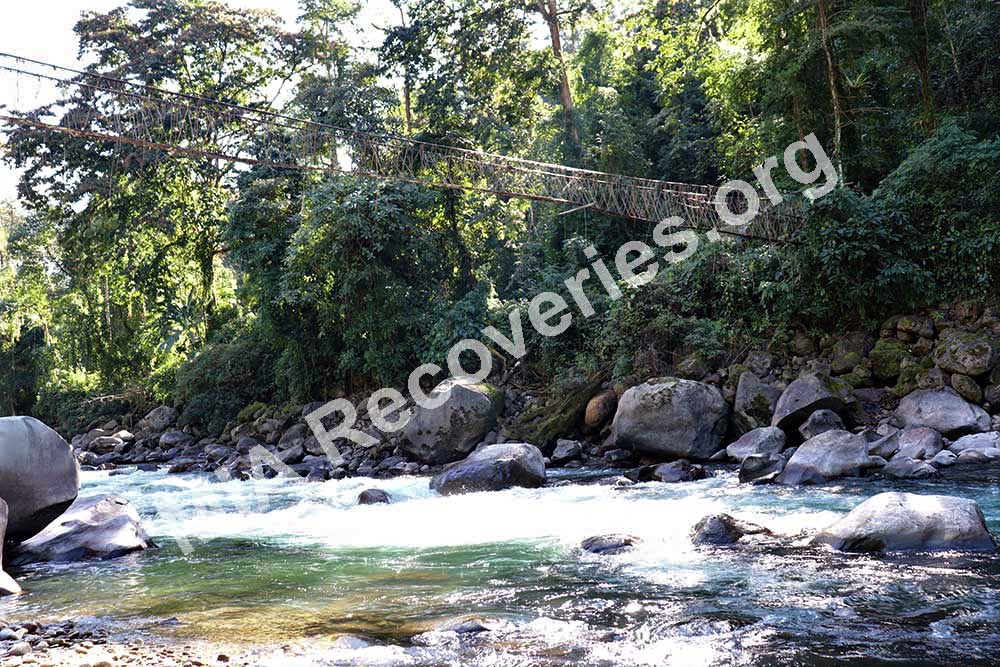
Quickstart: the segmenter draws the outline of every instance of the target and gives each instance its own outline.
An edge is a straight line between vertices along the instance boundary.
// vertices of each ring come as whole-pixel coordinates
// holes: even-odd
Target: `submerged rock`
[[[630,388],[621,397],[612,425],[612,430],[617,446],[629,446],[636,451],[663,457],[707,460],[721,449],[721,442],[728,426],[729,407],[716,387],[701,382],[674,378],[659,378]]]
[[[108,559],[156,546],[142,527],[136,510],[126,499],[116,495],[83,497],[74,502],[64,514],[38,534],[15,548],[13,562],[19,565],[28,563],[48,561],[61,562],[91,559]]]
[[[777,483],[789,485],[808,484],[817,484],[841,477],[860,476],[870,462],[867,442],[863,436],[840,430],[833,430],[821,434],[804,442],[789,459],[783,471],[776,479]]]
[[[607,535],[593,536],[582,541],[581,548],[587,552],[605,555],[614,555],[629,550],[642,541],[634,536],[623,534],[609,534]]]
[[[734,544],[746,535],[762,534],[770,535],[771,531],[759,525],[737,519],[727,514],[718,514],[704,517],[694,526],[691,539],[695,545],[727,545]]]
[[[430,483],[431,488],[444,495],[468,492],[501,490],[513,487],[539,487],[545,483],[546,475],[543,456],[535,446],[524,443],[501,443],[480,448],[461,461],[449,465],[441,472],[433,477]]]
[[[879,494],[863,502],[834,524],[817,534],[811,541],[815,544],[826,544],[838,550],[850,552],[917,551],[993,551],[996,545],[986,526],[984,517],[978,504],[974,501],[958,497],[941,495],[923,495],[893,492]]]
[[[444,403],[434,408],[415,407],[413,416],[403,429],[403,436],[400,446],[405,452],[421,462],[432,464],[449,463],[460,459],[470,452],[496,424],[504,402],[504,394],[487,383],[472,383],[451,378],[439,384],[429,395],[432,400],[449,395]]]
[[[904,426],[925,426],[933,429],[946,436],[984,432],[990,428],[990,416],[980,407],[969,403],[951,388],[918,390],[910,393],[900,401],[895,413]]]
[[[60,435],[40,421],[31,417],[0,417],[0,495],[8,506],[7,540],[20,541],[35,535],[66,509],[77,496],[79,488],[79,470],[71,448]]]
[[[386,504],[390,503],[391,499],[388,493],[382,489],[367,489],[361,492],[358,497],[357,502],[360,505],[382,504]]]

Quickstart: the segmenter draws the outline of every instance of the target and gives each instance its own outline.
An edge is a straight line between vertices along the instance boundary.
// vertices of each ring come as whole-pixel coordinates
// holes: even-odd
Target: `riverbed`
[[[220,482],[208,475],[168,475],[164,472],[83,472],[81,495],[118,492],[135,504],[159,548],[111,561],[32,567],[13,572],[28,593],[0,601],[0,615],[13,621],[92,617],[125,634],[140,633],[154,641],[236,642],[262,650],[294,644],[297,657],[260,658],[263,665],[828,665],[834,664],[989,665],[1000,650],[1000,559],[993,555],[848,556],[804,545],[803,534],[825,526],[869,496],[888,489],[960,495],[978,500],[995,535],[1000,533],[1000,486],[974,481],[887,483],[857,480],[821,487],[791,488],[739,485],[732,469],[718,469],[707,480],[677,484],[648,483],[625,487],[595,483],[613,471],[551,471],[547,487],[442,497],[429,490],[426,476],[378,480],[357,478],[315,484],[282,479]],[[720,511],[762,524],[783,535],[778,544],[709,549],[692,547],[688,534],[700,517]],[[599,557],[579,550],[582,538],[610,532],[632,534],[643,540],[632,552]],[[377,486],[393,496],[391,505],[356,506],[358,492]],[[434,629],[473,618],[484,631],[458,634]]]

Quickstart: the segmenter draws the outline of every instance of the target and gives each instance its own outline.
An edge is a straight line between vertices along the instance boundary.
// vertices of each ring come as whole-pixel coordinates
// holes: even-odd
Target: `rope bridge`
[[[272,110],[227,103],[139,84],[108,76],[0,53],[0,89],[14,91],[14,105],[0,104],[0,122],[13,128],[4,131],[54,132],[184,156],[286,169],[313,170],[403,181],[435,187],[491,193],[502,197],[556,203],[638,222],[656,223],[672,216],[682,216],[687,227],[737,236],[775,241],[787,238],[802,220],[801,208],[792,200],[773,205],[763,197],[759,215],[746,227],[727,227],[715,212],[714,199],[718,188],[618,175],[517,158],[394,136],[337,127],[284,115]],[[37,108],[20,109],[22,95],[36,102],[43,87],[61,90],[61,101]]]

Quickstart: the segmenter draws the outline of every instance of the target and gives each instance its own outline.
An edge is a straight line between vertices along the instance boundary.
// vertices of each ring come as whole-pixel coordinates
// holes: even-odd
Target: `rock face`
[[[927,426],[946,436],[983,432],[990,428],[990,416],[981,408],[966,401],[951,388],[918,390],[909,394],[900,401],[895,413],[905,426]]]
[[[0,417],[0,495],[8,504],[7,540],[21,541],[37,533],[57,517],[76,499],[79,488],[79,473],[77,464],[70,447],[60,435],[38,420],[30,417]]]
[[[13,563],[19,565],[42,561],[62,562],[92,559],[108,559],[156,546],[142,528],[138,514],[127,500],[117,495],[83,497],[74,502],[64,514],[34,537],[20,544],[14,551]]]
[[[440,406],[430,409],[416,407],[412,418],[403,429],[403,438],[400,446],[406,453],[420,461],[431,464],[449,463],[460,459],[467,455],[497,423],[498,416],[503,406],[503,393],[485,383],[471,383],[449,378],[437,386],[429,395],[432,400],[450,391],[450,398]]]
[[[985,339],[974,333],[954,329],[943,332],[940,340],[933,353],[935,363],[944,370],[950,373],[957,373],[974,377],[982,375],[990,371],[996,360],[996,353],[992,345]]]
[[[851,393],[851,387],[846,381],[821,373],[807,373],[790,383],[777,402],[771,424],[787,431],[794,430],[815,411],[825,409],[841,413],[855,400]]]
[[[729,408],[718,389],[705,383],[673,378],[659,378],[628,389],[621,398],[612,426],[617,445],[630,447],[636,451],[662,457],[706,460],[721,449],[721,442],[728,426]]]
[[[692,532],[692,542],[697,545],[730,545],[735,543],[745,535],[751,534],[772,534],[769,530],[761,526],[747,522],[739,520],[727,514],[705,516],[696,524]]]
[[[804,442],[789,459],[783,471],[776,479],[777,483],[789,485],[824,483],[829,480],[849,476],[860,476],[869,463],[868,444],[864,437],[841,430],[834,430],[825,432]]]
[[[432,478],[430,485],[433,490],[445,495],[468,492],[501,490],[517,486],[532,488],[542,486],[547,478],[542,453],[532,445],[524,443],[504,443],[487,446],[477,450],[464,460],[450,465]]]
[[[866,500],[841,519],[815,536],[812,543],[829,545],[838,550],[852,552],[963,550],[967,551],[993,551],[996,545],[986,526],[982,512],[977,503],[971,500],[951,496],[902,493],[882,493]]]
[[[747,431],[770,424],[778,400],[782,392],[778,389],[763,382],[753,373],[749,371],[745,371],[740,375],[734,401],[734,421],[741,431]]]
[[[753,429],[725,448],[728,457],[742,463],[748,457],[754,455],[764,455],[781,452],[785,448],[786,440],[784,432],[776,427],[765,427]]]
[[[591,537],[584,540],[581,544],[581,548],[587,552],[605,555],[614,555],[631,549],[642,540],[638,538],[630,535],[620,534],[610,534]]]

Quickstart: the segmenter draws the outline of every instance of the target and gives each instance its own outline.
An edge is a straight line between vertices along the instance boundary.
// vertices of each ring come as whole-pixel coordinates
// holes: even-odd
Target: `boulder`
[[[717,546],[734,544],[746,535],[761,534],[771,535],[771,531],[759,525],[737,519],[727,514],[718,514],[704,517],[694,527],[692,533],[692,542],[697,545],[710,545]]]
[[[81,497],[75,501],[64,514],[31,539],[23,542],[14,549],[12,563],[19,565],[36,562],[64,562],[91,559],[108,559],[156,546],[143,529],[137,512],[127,500],[117,495]]]
[[[929,317],[918,315],[905,315],[898,318],[896,322],[896,329],[900,331],[924,338],[933,338],[935,334],[935,326],[933,320]]]
[[[831,410],[825,409],[815,411],[797,428],[804,441],[822,433],[833,430],[844,430],[844,425],[839,415]]]
[[[367,489],[361,492],[358,497],[357,502],[360,505],[387,504],[391,502],[391,499],[388,493],[383,490],[374,488],[372,489]]]
[[[305,424],[294,424],[282,434],[277,443],[278,450],[287,450],[301,445],[304,449],[306,441],[310,436],[309,427]]]
[[[980,386],[972,377],[962,374],[956,373],[951,376],[951,385],[953,389],[969,402],[974,403],[980,403],[983,398],[983,392]]]
[[[0,570],[0,596],[18,594],[22,592],[22,590],[18,583],[9,575],[1,569]],[[0,497],[0,545],[4,544],[8,512],[7,503]],[[0,569],[2,567],[2,560],[0,560]]]
[[[938,468],[951,466],[957,464],[957,455],[948,450],[942,450],[935,455],[929,462],[932,465]]]
[[[746,433],[726,448],[726,452],[729,457],[739,462],[744,461],[747,457],[755,455],[764,455],[781,452],[784,448],[786,443],[786,437],[783,431],[776,427],[764,427],[754,429]]]
[[[975,333],[956,329],[951,329],[942,333],[939,341],[933,352],[933,357],[937,366],[950,373],[958,373],[974,377],[986,374],[992,369],[996,361],[996,352],[992,345],[989,341]]]
[[[673,378],[659,378],[630,388],[621,397],[612,425],[612,434],[618,447],[628,446],[636,451],[666,458],[683,458],[695,460],[707,460],[721,449],[721,442],[727,428],[729,419],[729,407],[716,387],[696,381]]]
[[[160,446],[165,448],[180,447],[186,447],[194,442],[194,437],[181,431],[172,430],[164,433],[160,436],[159,441]]]
[[[634,536],[622,534],[610,534],[608,535],[593,536],[582,541],[581,548],[585,551],[592,553],[603,555],[614,555],[631,549],[642,540]]]
[[[895,415],[904,426],[927,426],[946,436],[960,435],[967,433],[976,433],[988,430],[990,423],[989,415],[981,408],[967,402],[956,392],[949,388],[917,390],[904,397],[896,408]]]
[[[403,429],[403,436],[400,446],[410,456],[424,463],[433,464],[449,463],[461,459],[471,451],[496,424],[504,401],[504,394],[488,383],[473,383],[459,379],[449,378],[438,385],[429,395],[432,400],[450,392],[449,398],[441,405],[431,409],[415,406],[413,416]]]
[[[884,435],[880,436],[877,431],[865,430],[862,434],[868,442],[869,455],[873,456],[877,456],[887,460],[892,458],[899,451],[899,440],[901,431],[895,430]]]
[[[976,502],[958,497],[939,495],[923,495],[893,492],[878,494],[860,504],[844,517],[815,536],[812,543],[829,545],[837,550],[862,553],[892,551],[993,551],[997,547],[987,529],[982,511]]]
[[[869,356],[873,377],[882,382],[894,381],[900,374],[902,362],[912,355],[907,347],[899,341],[889,338],[882,338],[876,344]]]
[[[911,458],[897,455],[886,465],[882,468],[881,472],[883,476],[894,479],[922,479],[939,476],[938,470],[927,462],[915,460]]]
[[[795,429],[817,410],[827,409],[842,414],[856,400],[852,394],[852,386],[840,378],[833,378],[823,372],[804,374],[789,384],[777,402],[771,424],[787,431]]]
[[[748,370],[740,374],[734,400],[734,421],[739,429],[744,432],[751,430],[758,427],[770,424],[776,404],[781,394],[780,390],[763,382],[753,373]]]
[[[0,495],[8,505],[7,540],[21,541],[37,533],[63,512],[76,499],[79,488],[79,469],[71,448],[59,434],[38,420],[31,417],[0,417]]]
[[[137,424],[138,428],[154,432],[163,432],[177,421],[179,414],[177,410],[168,406],[162,405],[153,409],[142,419]]]
[[[702,466],[693,464],[685,460],[680,460],[672,462],[661,464],[655,467],[652,472],[652,478],[657,481],[668,483],[684,482],[705,479],[706,475],[704,468]]]
[[[763,484],[772,482],[781,474],[787,462],[786,458],[780,454],[772,453],[770,454],[757,454],[746,457],[741,464],[739,472],[739,483]]]
[[[552,464],[558,466],[580,458],[583,451],[583,447],[581,443],[573,440],[558,439],[550,459]]]
[[[587,430],[592,431],[597,431],[613,417],[617,408],[618,398],[617,394],[612,390],[607,390],[596,395],[589,400],[586,407],[584,417],[584,423]]]
[[[524,443],[503,443],[483,447],[475,451],[464,460],[451,464],[432,478],[430,485],[433,490],[445,495],[468,492],[501,490],[513,487],[527,487],[532,488],[542,486],[546,479],[544,460],[540,451],[532,445]]]
[[[1000,432],[987,432],[964,436],[951,443],[948,449],[957,455],[960,455],[966,451],[972,450],[984,452],[988,449],[1000,448]]]
[[[926,427],[909,427],[900,432],[898,440],[898,455],[918,460],[927,460],[932,458],[943,449],[942,437],[936,430]]]
[[[788,461],[783,471],[775,481],[784,485],[815,484],[842,477],[860,476],[869,463],[868,443],[863,436],[840,430],[834,430],[825,432],[806,441],[799,447]]]
[[[865,357],[875,344],[874,338],[863,332],[851,332],[837,340],[833,347],[831,361],[831,370],[838,375],[851,371]]]

